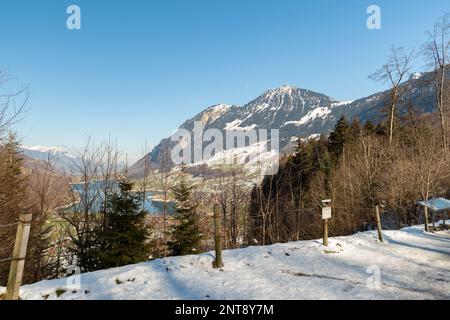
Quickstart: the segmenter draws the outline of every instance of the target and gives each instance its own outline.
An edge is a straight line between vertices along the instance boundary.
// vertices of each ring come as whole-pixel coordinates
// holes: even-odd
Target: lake
[[[74,209],[81,212],[82,202],[84,198],[83,195],[86,191],[88,193],[87,202],[91,203],[92,212],[96,212],[100,210],[104,203],[105,196],[103,191],[105,187],[105,182],[101,180],[90,181],[87,189],[84,183],[77,183],[71,184],[71,188],[81,196],[81,201],[73,205]],[[145,210],[152,215],[156,215],[163,214],[164,208],[164,201],[156,201],[152,199],[157,193],[153,191],[147,191],[144,206]],[[171,215],[175,213],[176,206],[174,202],[167,202],[166,206],[166,210],[167,214]],[[118,191],[117,183],[111,181],[109,188],[114,191]]]

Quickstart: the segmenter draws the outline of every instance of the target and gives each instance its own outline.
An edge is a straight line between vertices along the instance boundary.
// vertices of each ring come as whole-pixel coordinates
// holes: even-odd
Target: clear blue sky
[[[25,144],[55,145],[72,147],[82,145],[86,135],[91,134],[99,141],[110,134],[133,159],[138,158],[146,137],[152,145],[168,135],[186,119],[193,116],[208,106],[218,103],[244,104],[268,89],[287,84],[309,89],[343,100],[355,99],[382,89],[383,85],[372,82],[367,77],[383,63],[391,45],[410,47],[417,46],[425,39],[424,33],[438,17],[450,11],[450,1],[446,0],[349,0],[345,1],[325,0],[164,0],[157,1],[42,0],[1,0],[0,5],[0,65],[16,78],[11,86],[31,84],[28,116],[18,127]],[[66,30],[66,7],[71,4],[80,5],[82,12],[82,31]],[[382,11],[382,30],[369,31],[366,27],[366,10],[369,4],[378,4]],[[417,71],[424,67],[418,62]]]

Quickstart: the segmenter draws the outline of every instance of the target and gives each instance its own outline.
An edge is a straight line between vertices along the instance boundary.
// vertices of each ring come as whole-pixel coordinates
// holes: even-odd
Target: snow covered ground
[[[217,270],[212,268],[213,253],[169,258],[81,275],[81,289],[66,288],[68,281],[64,279],[45,281],[22,287],[20,294],[22,299],[450,299],[450,231],[431,233],[423,233],[423,225],[396,231],[384,231],[385,243],[379,243],[375,232],[365,232],[350,236],[331,238],[329,247],[323,247],[320,240],[306,241],[225,251],[224,256],[225,268]]]

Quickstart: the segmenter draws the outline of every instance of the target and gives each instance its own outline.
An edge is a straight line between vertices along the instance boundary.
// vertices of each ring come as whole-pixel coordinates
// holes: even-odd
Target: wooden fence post
[[[213,268],[222,268],[223,266],[222,255],[221,240],[220,219],[220,209],[218,205],[216,204],[213,209],[214,213],[214,221],[215,243],[215,260],[213,263]]]
[[[429,225],[428,216],[428,208],[425,204],[424,208],[424,212],[425,226],[425,231],[428,232],[429,232],[429,228],[428,223]]]
[[[380,242],[383,242],[382,228],[381,223],[380,214],[379,205],[376,205],[375,208],[376,221],[378,233],[378,235]]]
[[[19,219],[13,252],[10,270],[8,279],[7,288],[5,295],[5,300],[18,300],[19,296],[19,290],[21,285],[23,274],[26,254],[31,223],[32,219],[32,214],[20,214]]]

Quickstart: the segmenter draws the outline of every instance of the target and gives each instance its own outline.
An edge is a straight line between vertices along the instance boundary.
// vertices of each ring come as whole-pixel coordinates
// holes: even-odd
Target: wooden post
[[[324,246],[328,246],[328,219],[323,219],[323,244]]]
[[[428,232],[429,232],[429,228],[428,223],[429,225],[428,216],[428,208],[425,204],[424,208],[424,212],[425,226],[425,231]]]
[[[376,221],[378,233],[378,235],[380,242],[383,242],[382,228],[381,223],[380,214],[379,205],[376,205],[375,208]]]
[[[5,295],[5,300],[18,300],[19,296],[19,290],[21,285],[27,248],[30,229],[32,217],[32,214],[20,214],[19,219],[13,252],[7,287]]]
[[[332,216],[331,211],[331,199],[325,199],[321,201],[322,203],[322,210],[323,230],[323,244],[324,246],[328,246],[328,219],[331,219]]]
[[[213,209],[214,213],[214,221],[215,243],[215,260],[213,263],[213,268],[222,268],[223,266],[222,255],[221,240],[220,219],[220,209],[218,205],[216,204]]]

